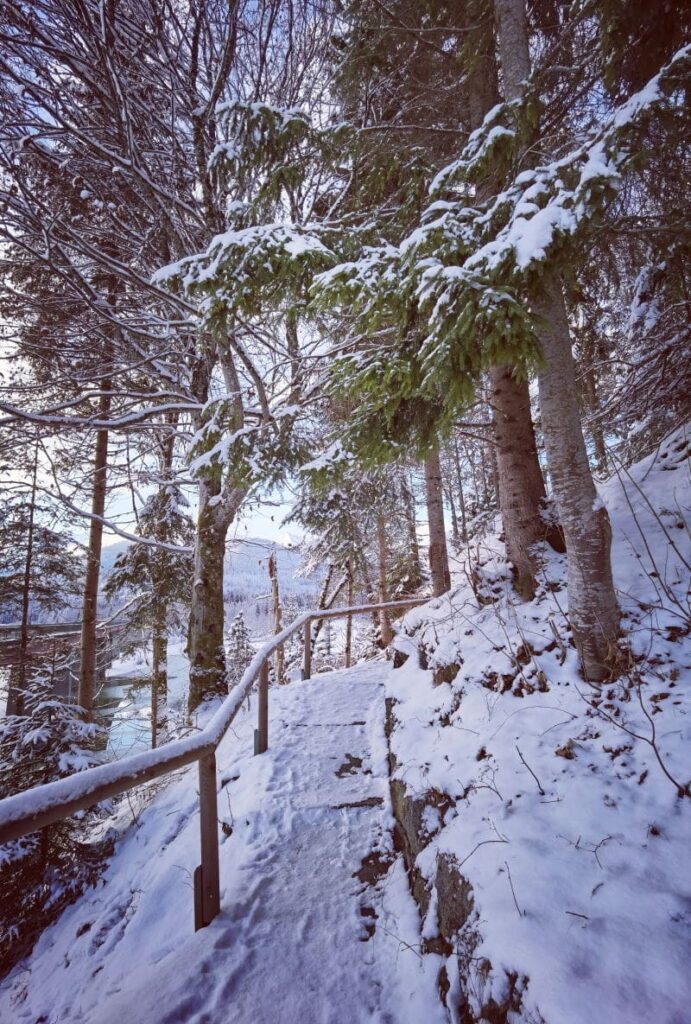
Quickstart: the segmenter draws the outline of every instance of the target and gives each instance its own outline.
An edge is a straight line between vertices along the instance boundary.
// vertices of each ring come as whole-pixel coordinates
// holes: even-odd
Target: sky
[[[284,519],[291,513],[292,506],[285,495],[277,491],[259,504],[253,503],[241,512],[237,520],[231,527],[228,534],[228,541],[254,538],[268,540],[284,546],[293,546],[300,543],[305,533],[297,523],[291,523],[287,526],[282,525]],[[121,495],[112,502],[108,515],[117,519],[117,524],[123,529],[136,534],[136,526],[127,513],[130,507],[129,499]],[[110,532],[106,529],[103,540],[103,548],[120,543],[124,540],[121,535]],[[88,524],[77,538],[82,542],[86,541],[88,534]]]

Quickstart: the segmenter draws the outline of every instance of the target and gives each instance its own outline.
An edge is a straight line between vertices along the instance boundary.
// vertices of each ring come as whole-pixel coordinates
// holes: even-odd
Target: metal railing
[[[257,682],[258,686],[258,721],[254,739],[255,756],[268,750],[269,706],[269,659],[294,634],[303,630],[304,642],[303,680],[311,677],[312,621],[412,608],[427,602],[429,597],[405,600],[335,609],[309,611],[301,616],[261,648],[250,663],[237,686],[230,693],[205,727],[193,735],[118,761],[93,767],[82,772],[20,793],[0,801],[0,844],[34,832],[109,798],[195,762],[199,765],[199,787],[201,864],[194,871],[194,908],[195,930],[208,925],[220,910],[220,886],[218,829],[216,751],[242,704]]]

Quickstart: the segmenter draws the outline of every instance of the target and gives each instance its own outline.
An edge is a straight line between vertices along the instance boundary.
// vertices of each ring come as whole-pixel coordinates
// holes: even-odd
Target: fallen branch
[[[530,767],[524,758],[520,750],[516,744],[516,749],[520,759],[523,764],[527,769],[536,782],[538,789],[539,795],[545,796],[546,794],[536,774]]]

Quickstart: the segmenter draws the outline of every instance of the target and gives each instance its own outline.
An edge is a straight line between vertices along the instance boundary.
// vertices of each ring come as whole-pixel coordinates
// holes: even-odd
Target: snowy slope
[[[613,559],[631,665],[623,679],[598,691],[581,681],[567,620],[564,558],[545,550],[537,599],[519,606],[512,595],[501,539],[491,530],[458,560],[452,593],[406,615],[398,644],[411,655],[400,670],[376,663],[271,690],[270,751],[257,759],[250,755],[255,713],[243,712],[219,750],[222,912],[209,928],[193,935],[191,874],[198,861],[197,775],[189,770],[155,796],[132,805],[138,820],[124,832],[102,883],[45,932],[30,958],[0,985],[0,1020],[20,1024],[117,1024],[122,1021],[279,1024],[438,1024],[485,1020],[530,1024],[687,1024],[691,1002],[691,800],[677,793],[691,779],[689,712],[691,657],[688,634],[689,537],[683,525],[691,507],[686,437],[681,432],[653,456],[601,488],[614,530]],[[421,923],[400,856],[393,855],[384,727],[384,696],[392,702],[395,727],[389,741],[397,778],[411,798],[425,799],[423,846],[415,865],[430,889],[429,912]],[[444,953],[435,884],[443,861],[452,861],[468,884],[470,910]],[[439,1000],[439,978],[449,980],[445,1007]],[[126,801],[119,812],[123,826],[132,814]]]
[[[451,594],[407,614],[401,647],[414,653],[389,679],[388,696],[395,701],[392,746],[407,793],[433,804],[443,794],[450,804],[444,815],[428,807],[428,843],[417,857],[417,865],[433,892],[424,932],[429,941],[439,932],[434,886],[440,859],[451,862],[472,887],[473,910],[452,942],[456,948],[446,965],[451,987],[448,1000],[452,1019],[463,1009],[477,1021],[491,1004],[512,1006],[507,1020],[556,1024],[679,1024],[691,1020],[691,799],[677,794],[691,779],[689,699],[691,664],[689,637],[689,514],[691,510],[687,439],[683,431],[629,473],[622,472],[600,490],[613,524],[613,562],[631,665],[621,682],[599,690],[581,681],[568,625],[564,558],[545,551],[540,591],[533,602],[521,605],[513,600],[500,541],[492,532],[460,562]],[[457,953],[465,965],[459,976]]]
[[[436,964],[418,954],[418,919],[401,862],[393,859],[382,698],[389,666],[377,663],[271,690],[270,751],[260,757],[250,757],[254,713],[243,712],[219,750],[219,812],[225,832],[221,847],[222,912],[209,928],[193,934],[191,876],[199,857],[196,776],[191,770],[161,792],[123,837],[101,886],[89,892],[42,936],[31,957],[0,988],[0,1019],[15,1024],[100,1024],[186,1022],[217,1024],[418,1024],[444,1021],[436,993]]]

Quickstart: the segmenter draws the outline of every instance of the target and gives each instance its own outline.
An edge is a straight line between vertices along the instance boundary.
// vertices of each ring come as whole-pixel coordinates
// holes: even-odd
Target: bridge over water
[[[32,668],[43,669],[53,677],[55,694],[71,701],[76,701],[78,684],[80,655],[81,621],[30,624],[27,651],[27,663]],[[96,684],[104,684],[107,669],[120,654],[130,635],[129,626],[117,620],[117,614],[113,617],[97,624],[97,665]],[[0,677],[4,676],[3,689],[7,691],[3,696],[6,702],[5,713],[11,713],[10,700],[13,679],[19,671],[21,652],[21,623],[0,624]]]

